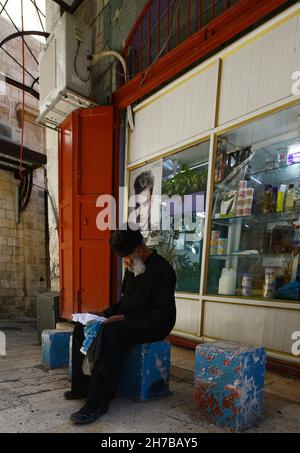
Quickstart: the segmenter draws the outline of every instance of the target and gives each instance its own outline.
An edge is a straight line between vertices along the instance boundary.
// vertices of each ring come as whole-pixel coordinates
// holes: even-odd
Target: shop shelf
[[[295,210],[291,210],[287,211],[263,214],[253,214],[246,216],[235,216],[227,217],[213,218],[212,223],[216,225],[227,226],[232,223],[240,219],[247,221],[247,223],[267,223],[277,221],[290,221],[297,220],[300,215],[300,209]]]
[[[290,258],[292,252],[288,253],[253,253],[245,254],[247,253],[236,252],[238,253],[234,253],[223,255],[209,255],[209,258],[216,259],[226,259],[231,257],[248,258],[260,259],[267,258],[273,258],[277,260],[286,258]],[[300,253],[300,248],[299,251]]]
[[[271,169],[265,169],[256,170],[248,174],[249,176],[249,177],[257,175],[264,173],[274,172],[279,171],[281,171],[288,168],[292,168],[298,165],[299,167],[300,163],[300,162],[296,163],[288,164],[282,166],[278,166]]]

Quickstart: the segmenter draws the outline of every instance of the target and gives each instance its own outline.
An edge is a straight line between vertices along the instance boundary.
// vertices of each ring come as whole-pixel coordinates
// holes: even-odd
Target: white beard
[[[130,266],[128,266],[128,269],[134,273],[135,275],[136,276],[144,273],[146,269],[146,267],[143,261],[138,257],[133,257],[133,264]]]

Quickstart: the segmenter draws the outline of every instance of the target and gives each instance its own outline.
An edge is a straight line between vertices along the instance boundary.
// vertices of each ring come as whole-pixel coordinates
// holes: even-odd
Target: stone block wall
[[[27,208],[20,216],[20,223],[16,223],[16,190],[20,182],[14,178],[13,174],[0,169],[0,319],[24,314],[31,316],[36,316],[36,296],[38,292],[46,289],[45,217],[44,210],[44,192],[37,188],[33,188],[31,200]],[[43,179],[43,170],[37,170],[33,182],[40,185]]]
[[[20,222],[16,223],[16,190],[20,183],[12,173],[0,169],[0,318],[14,317],[20,315],[36,316],[36,296],[39,291],[45,291],[47,278],[46,263],[45,213],[44,190],[37,187],[33,187],[31,198],[26,210],[20,214]],[[37,125],[35,121],[38,111],[38,101],[33,97],[26,94],[25,99],[25,114],[24,145],[31,149],[45,154],[45,132],[43,128]],[[16,127],[21,127],[21,113],[22,91],[7,84],[5,84],[5,93],[0,93],[0,121],[7,122]],[[21,68],[3,52],[0,52],[0,72],[13,78],[18,81],[22,80]],[[21,57],[21,39],[15,39],[6,44],[6,49],[19,61]],[[1,15],[0,20],[0,39],[4,38],[15,31],[14,27],[5,19]],[[38,76],[38,66],[26,50],[26,67],[34,76]],[[41,187],[45,187],[44,172],[42,168],[34,171],[33,183]],[[26,39],[37,59],[41,48],[41,43],[30,36]],[[26,77],[26,84],[31,85],[32,81],[30,77]]]

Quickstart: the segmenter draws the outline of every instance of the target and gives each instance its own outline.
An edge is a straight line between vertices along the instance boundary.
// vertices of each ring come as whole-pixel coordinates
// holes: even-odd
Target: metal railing
[[[127,40],[123,50],[123,54],[126,60],[130,79],[147,68],[164,55],[169,52],[197,32],[203,29],[213,21],[242,0],[149,0],[145,6],[137,20]]]

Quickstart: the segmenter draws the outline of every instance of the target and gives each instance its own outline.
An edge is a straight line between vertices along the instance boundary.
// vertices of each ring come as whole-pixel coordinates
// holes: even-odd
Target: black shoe
[[[64,394],[64,398],[68,400],[78,400],[86,398],[87,395],[79,394],[75,393],[71,391],[66,391]]]
[[[82,407],[79,411],[72,414],[71,413],[70,419],[73,423],[78,424],[86,424],[91,423],[97,420],[103,415],[107,412],[109,407],[108,404],[98,407],[89,406],[87,403],[86,405]]]

